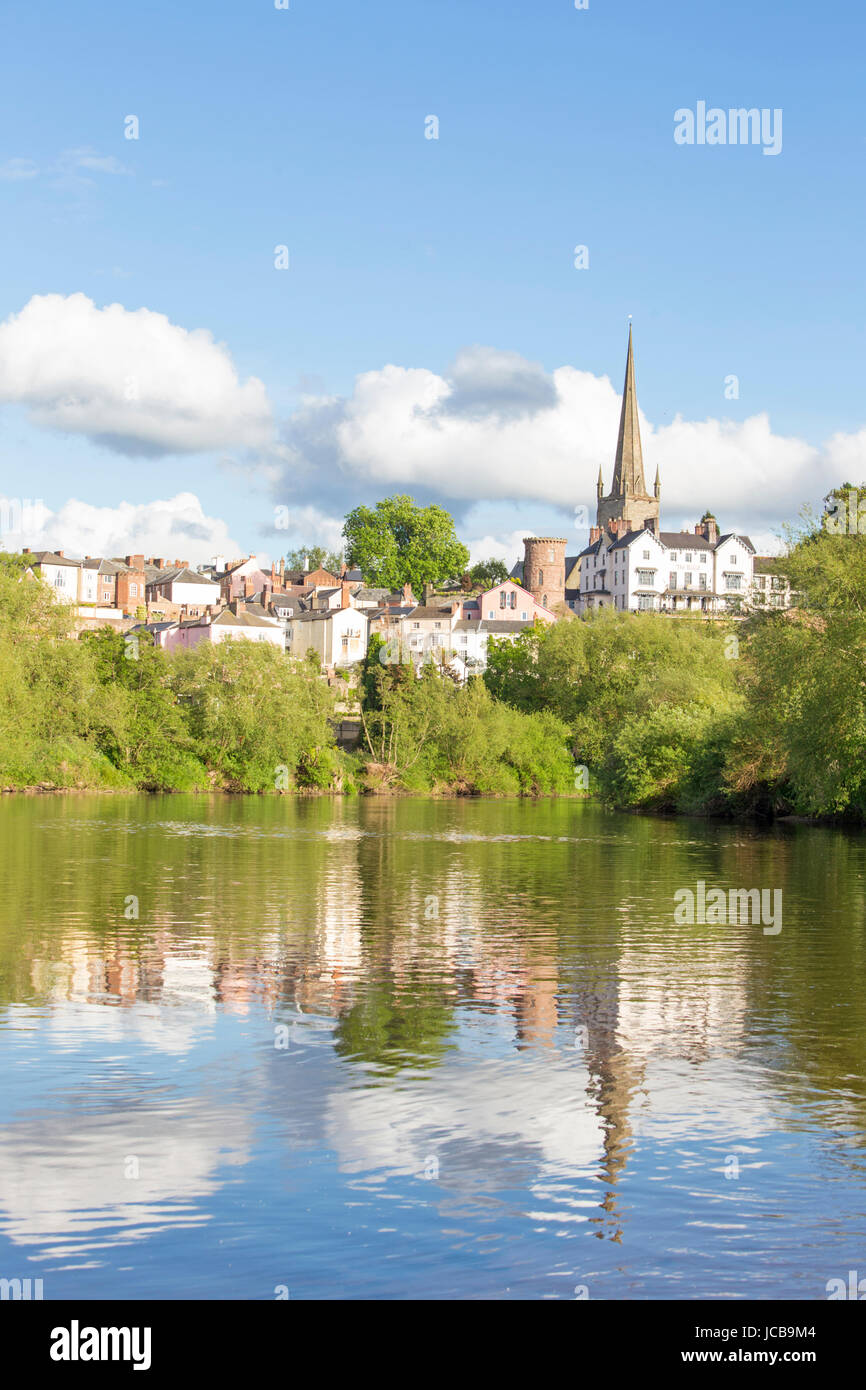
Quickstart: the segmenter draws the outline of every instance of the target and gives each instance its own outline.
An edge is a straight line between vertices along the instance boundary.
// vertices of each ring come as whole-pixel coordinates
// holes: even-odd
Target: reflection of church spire
[[[643,1082],[643,1064],[636,1065],[629,1053],[620,1046],[617,1036],[619,980],[613,972],[607,979],[580,991],[580,1017],[587,1029],[585,1059],[590,1075],[588,1092],[595,1102],[603,1130],[603,1152],[599,1176],[607,1190],[600,1205],[607,1217],[591,1218],[602,1228],[595,1232],[601,1240],[605,1234],[604,1227],[612,1224],[615,1228],[610,1238],[618,1242],[622,1239],[621,1217],[616,1200],[616,1187],[626,1168],[633,1143],[629,1114],[632,1098]]]

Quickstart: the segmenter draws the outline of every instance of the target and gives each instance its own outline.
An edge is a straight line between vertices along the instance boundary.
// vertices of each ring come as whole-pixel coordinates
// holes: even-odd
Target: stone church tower
[[[659,518],[660,481],[657,469],[653,496],[647,490],[644,475],[635,383],[632,332],[630,324],[626,369],[613,480],[610,493],[603,496],[603,476],[600,468],[597,487],[598,494],[596,523],[598,527],[620,531],[639,530],[646,525],[658,532]],[[611,522],[625,522],[623,526],[611,528]]]

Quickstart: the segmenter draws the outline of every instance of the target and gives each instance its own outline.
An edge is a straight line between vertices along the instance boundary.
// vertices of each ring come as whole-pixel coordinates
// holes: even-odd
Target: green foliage
[[[520,710],[548,710],[570,728],[575,761],[586,766],[604,798],[617,805],[630,806],[693,808],[708,774],[703,762],[695,782],[696,761],[705,744],[713,741],[742,702],[735,662],[725,659],[726,624],[674,619],[666,615],[616,613],[609,608],[577,620],[534,626],[511,643],[505,640],[490,644],[485,682],[493,695]]]
[[[482,681],[473,678],[461,688],[427,664],[417,679],[409,668],[405,679],[383,681],[378,688],[378,706],[364,709],[363,724],[368,755],[367,778],[369,786],[419,791],[440,790],[471,794],[529,795],[573,790],[574,764],[568,749],[568,729],[550,712],[523,713],[493,699]]]
[[[147,632],[124,634],[106,630],[71,641],[71,612],[42,581],[28,578],[6,558],[0,565],[0,786],[102,787],[153,790],[193,790],[214,786],[247,791],[277,790],[282,767],[286,787],[329,789],[342,786],[346,777],[330,724],[335,696],[309,665],[292,663],[270,645],[243,642],[203,643],[194,651],[171,655],[154,646]]]
[[[280,781],[279,768],[291,786],[328,787],[338,764],[329,719],[333,712],[334,694],[306,663],[292,664],[273,645],[236,641],[202,644],[175,657],[171,674],[172,688],[185,710],[188,728],[200,757],[221,785],[237,791],[273,791]]]
[[[468,562],[468,549],[456,538],[453,517],[438,505],[418,506],[408,495],[397,495],[378,502],[374,508],[359,506],[346,516],[343,533],[347,543],[347,562],[350,567],[360,567],[366,584],[396,591],[409,582],[417,596],[426,582],[436,584],[462,574]]]
[[[291,570],[305,570],[313,571],[320,567],[335,576],[339,576],[342,563],[342,556],[339,552],[329,551],[321,546],[310,546],[289,551],[284,558],[287,568]]]
[[[479,562],[468,572],[472,586],[486,589],[490,588],[508,578],[508,569],[505,563],[494,556],[487,560]]]

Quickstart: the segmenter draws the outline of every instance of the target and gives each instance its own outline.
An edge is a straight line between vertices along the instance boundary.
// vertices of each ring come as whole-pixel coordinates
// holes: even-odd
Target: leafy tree
[[[449,513],[437,505],[419,506],[408,495],[397,495],[378,502],[374,508],[359,506],[347,515],[343,530],[349,567],[360,567],[366,584],[396,591],[409,582],[417,597],[426,583],[439,583],[462,574],[468,562],[468,549],[457,539],[453,519]]]
[[[310,546],[289,551],[284,558],[286,567],[291,570],[307,570],[312,571],[318,568],[322,568],[335,576],[339,576],[342,563],[342,555],[338,552],[328,550],[321,546]]]
[[[469,577],[473,586],[488,589],[506,580],[509,576],[508,568],[502,560],[492,557],[476,564],[469,572]]]

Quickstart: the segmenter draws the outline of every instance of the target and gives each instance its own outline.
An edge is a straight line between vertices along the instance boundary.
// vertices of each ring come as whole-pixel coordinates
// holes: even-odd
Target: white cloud
[[[81,292],[67,296],[52,294],[34,296],[23,309],[0,324],[0,400],[26,405],[35,423],[48,428],[82,434],[126,454],[151,454],[198,451],[221,447],[265,445],[274,433],[264,384],[253,376],[242,383],[227,349],[203,329],[189,331],[171,323],[165,315],[143,308],[131,311],[116,303],[100,309]]]
[[[281,489],[305,494],[328,492],[331,504],[339,494],[405,489],[459,504],[486,498],[523,500],[558,507],[569,516],[582,504],[594,516],[596,478],[601,465],[606,488],[610,487],[621,400],[610,379],[565,365],[548,374],[513,353],[477,347],[462,351],[444,377],[424,368],[389,366],[359,375],[350,398],[307,398],[284,427],[288,458]],[[646,476],[651,488],[657,464],[661,473],[662,511],[696,518],[708,506],[729,526],[763,523],[765,530],[795,516],[804,500],[821,496],[841,472],[866,476],[866,434],[834,437],[824,449],[773,431],[766,413],[742,421],[677,419],[658,429],[640,415]]]
[[[37,177],[39,173],[38,165],[32,160],[25,158],[16,157],[6,160],[0,167],[0,179],[10,181],[30,180]]]
[[[230,536],[226,523],[205,514],[198,498],[193,493],[182,493],[170,499],[137,504],[123,502],[114,507],[96,506],[72,498],[55,513],[43,508],[41,519],[32,515],[35,508],[23,509],[23,527],[0,537],[6,550],[26,546],[33,550],[62,548],[68,556],[122,556],[133,553],[158,556],[172,561],[179,558],[195,563],[209,560],[217,554],[233,557],[249,553]],[[5,517],[16,514],[6,507]]]

